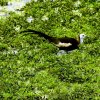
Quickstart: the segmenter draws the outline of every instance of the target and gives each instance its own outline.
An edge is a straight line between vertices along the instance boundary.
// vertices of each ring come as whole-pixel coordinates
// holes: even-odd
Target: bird
[[[33,34],[37,34],[39,36],[44,38],[49,41],[49,42],[54,44],[55,46],[59,48],[59,50],[71,51],[75,49],[78,49],[79,48],[79,44],[83,43],[83,41],[86,35],[85,34],[81,34],[77,37],[79,38],[77,39],[71,37],[67,37],[67,36],[59,38],[50,36],[42,32],[30,29],[26,29],[28,30],[21,31],[20,33],[29,32]]]

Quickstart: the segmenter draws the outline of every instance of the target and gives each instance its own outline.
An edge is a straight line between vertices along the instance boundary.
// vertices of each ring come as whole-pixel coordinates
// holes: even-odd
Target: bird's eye
[[[86,35],[81,35],[84,36]]]

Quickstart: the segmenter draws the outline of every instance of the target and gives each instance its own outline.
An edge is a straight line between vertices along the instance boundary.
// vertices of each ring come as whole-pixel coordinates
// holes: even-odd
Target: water
[[[18,0],[14,0],[11,2],[9,1],[7,6],[0,6],[0,18],[3,18],[9,16],[9,12],[11,12],[20,13],[21,11],[20,10],[22,7],[26,5],[26,3],[28,3],[32,1],[30,0],[20,0],[16,1]]]

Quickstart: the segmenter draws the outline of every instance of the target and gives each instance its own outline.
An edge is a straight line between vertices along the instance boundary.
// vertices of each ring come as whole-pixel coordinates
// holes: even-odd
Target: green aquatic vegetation
[[[100,24],[99,15],[100,11],[98,9],[100,6],[100,2],[96,0],[91,1],[87,1],[81,0],[80,2],[76,0],[67,0],[66,2],[63,0],[59,2],[58,0],[51,1],[47,0],[45,2],[41,1],[34,2],[34,0],[23,8],[25,14],[21,16],[14,13],[11,13],[9,17],[5,20],[0,20],[0,98],[1,100],[5,99],[10,100],[20,99],[39,100],[95,100],[99,100],[100,86],[99,84],[100,80],[99,76],[100,72],[100,35],[99,31],[100,29]],[[66,36],[75,37],[81,33],[85,33],[87,37],[85,38],[84,43],[79,46],[79,49],[73,51],[62,55],[57,55],[59,50],[52,44],[51,44],[46,40],[35,35],[27,33],[20,33],[20,31],[25,30],[31,28],[45,33],[51,36],[60,37]],[[33,20],[29,23],[26,19],[32,15]]]

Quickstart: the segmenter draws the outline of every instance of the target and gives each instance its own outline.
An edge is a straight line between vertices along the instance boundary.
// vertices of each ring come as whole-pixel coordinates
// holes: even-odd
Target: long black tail
[[[49,41],[50,42],[54,42],[55,38],[47,35],[44,33],[37,31],[29,29],[28,29],[24,31],[21,31],[21,33],[26,32],[32,32],[33,34],[37,34],[41,37],[43,37]]]

